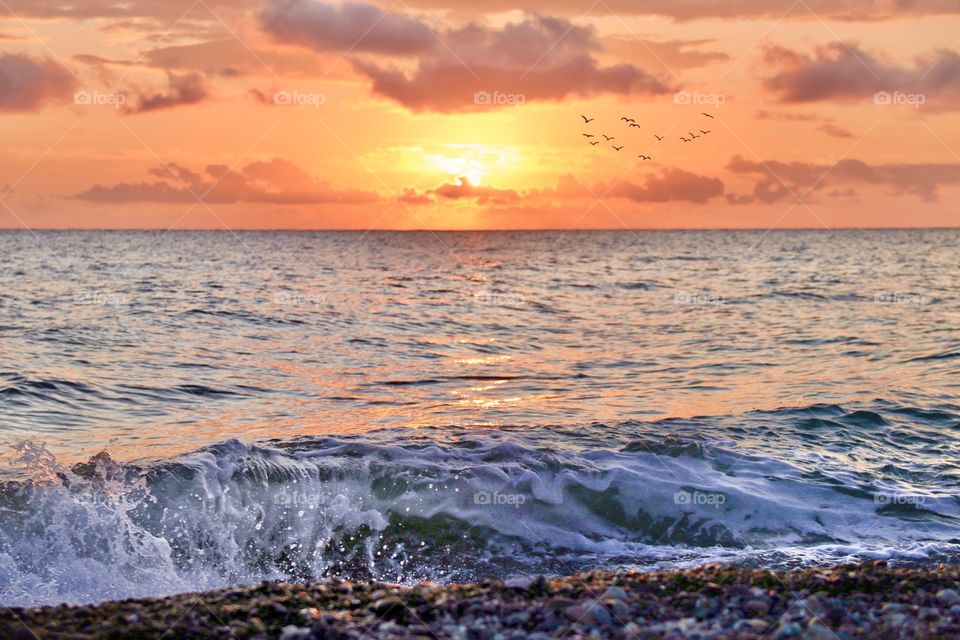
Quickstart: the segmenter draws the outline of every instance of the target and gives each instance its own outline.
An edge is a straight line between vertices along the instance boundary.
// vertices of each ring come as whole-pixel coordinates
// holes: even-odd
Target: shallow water
[[[0,499],[0,603],[77,602],[200,589],[272,578],[342,575],[361,578],[460,580],[517,573],[566,573],[587,567],[675,566],[719,559],[775,566],[872,556],[931,561],[954,556],[960,543],[960,375],[960,232],[956,231],[393,233],[0,233],[0,429],[7,442]]]

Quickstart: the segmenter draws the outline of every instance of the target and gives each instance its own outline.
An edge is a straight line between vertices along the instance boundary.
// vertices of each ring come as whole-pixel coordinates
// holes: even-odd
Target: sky
[[[521,11],[510,1],[367,0],[0,0],[0,228],[311,229],[559,229],[955,227],[960,214],[960,1],[947,0],[528,0]]]

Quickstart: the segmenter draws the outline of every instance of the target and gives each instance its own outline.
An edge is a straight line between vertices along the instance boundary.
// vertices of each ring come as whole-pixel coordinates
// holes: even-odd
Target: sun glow
[[[462,144],[460,145],[446,145],[428,155],[428,161],[435,169],[448,175],[453,179],[466,178],[474,186],[480,185],[492,175],[506,175],[518,163],[519,155],[515,148],[505,147],[497,147],[479,144]]]

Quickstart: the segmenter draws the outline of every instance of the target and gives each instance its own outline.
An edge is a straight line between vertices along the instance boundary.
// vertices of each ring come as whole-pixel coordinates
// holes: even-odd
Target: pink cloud
[[[866,51],[853,44],[833,43],[818,48],[809,55],[781,47],[768,47],[764,57],[765,63],[775,69],[775,74],[764,81],[764,87],[783,102],[794,103],[822,101],[872,101],[875,94],[881,92],[924,95],[924,107],[941,110],[960,109],[960,54],[952,51],[938,51],[916,58],[912,66],[904,66]]]
[[[192,72],[181,75],[168,74],[168,88],[164,91],[148,94],[143,94],[138,97],[136,105],[126,110],[127,113],[140,113],[173,108],[178,106],[195,104],[204,101],[209,95],[209,89],[205,78],[202,73]]]
[[[263,27],[278,40],[307,46],[317,51],[340,50],[349,55],[356,70],[370,81],[374,93],[397,102],[414,111],[457,112],[492,109],[535,101],[559,101],[571,96],[586,97],[603,94],[664,94],[673,90],[664,79],[632,64],[601,65],[594,55],[604,50],[593,29],[558,18],[534,14],[498,29],[472,24],[456,29],[435,30],[416,19],[368,4],[348,3],[335,8],[319,0],[279,0],[262,14]],[[410,59],[401,64],[386,64],[359,55],[389,53]],[[329,23],[314,16],[330,16]],[[296,19],[282,12],[291,12]]]
[[[720,179],[695,174],[681,169],[669,168],[659,174],[649,174],[641,185],[625,181],[619,182],[607,188],[599,187],[598,193],[607,192],[608,196],[626,198],[636,202],[660,202],[681,201],[702,204],[714,198],[724,196],[724,183]]]
[[[895,195],[914,195],[928,202],[937,202],[940,187],[960,185],[960,163],[946,164],[886,164],[872,165],[859,160],[850,159],[842,160],[835,165],[795,162],[786,163],[779,161],[755,162],[736,155],[727,166],[729,170],[737,174],[759,176],[751,195],[729,197],[731,202],[740,203],[756,201],[771,203],[790,197],[802,196],[810,191],[818,192],[829,187],[834,189],[856,185],[872,185],[891,188]]]
[[[35,59],[25,55],[5,53],[0,55],[0,112],[35,112],[52,103],[65,102],[71,99],[77,85],[76,77],[64,66],[50,59]]]
[[[253,162],[237,172],[224,165],[210,165],[201,173],[173,163],[154,168],[149,173],[159,179],[153,182],[121,183],[111,186],[96,185],[71,198],[91,202],[137,202],[192,203],[200,199],[209,203],[262,203],[296,205],[333,203],[352,204],[376,202],[381,197],[373,192],[352,189],[340,190],[312,177],[295,164],[280,158],[265,162]]]

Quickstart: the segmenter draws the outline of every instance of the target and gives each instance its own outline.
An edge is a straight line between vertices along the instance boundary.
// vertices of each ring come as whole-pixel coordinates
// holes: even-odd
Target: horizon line
[[[553,232],[572,233],[607,232],[655,232],[714,231],[718,232],[741,231],[764,232],[811,231],[827,232],[848,231],[939,231],[960,230],[960,225],[955,226],[887,226],[865,227],[852,226],[846,227],[779,227],[775,228],[753,227],[659,227],[583,228],[499,228],[483,229],[427,228],[394,229],[386,228],[261,228],[239,228],[235,229],[206,227],[172,229],[159,227],[47,227],[43,228],[7,227],[0,227],[0,233],[7,232],[35,233],[40,232],[153,232],[176,233],[190,232],[249,233],[291,232],[354,233],[508,233],[512,232],[533,233]]]

